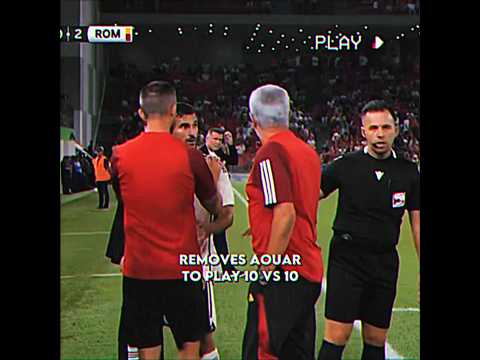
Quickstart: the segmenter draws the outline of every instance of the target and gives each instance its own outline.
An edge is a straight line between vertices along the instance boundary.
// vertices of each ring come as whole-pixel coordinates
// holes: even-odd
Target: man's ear
[[[177,115],[177,104],[176,102],[172,104],[169,110],[170,110],[170,114],[173,118],[174,117]]]
[[[362,137],[366,139],[366,134],[365,129],[362,125],[361,130],[361,135],[364,136]]]
[[[400,129],[399,123],[395,123],[395,137],[397,137],[399,135]]]
[[[147,114],[144,112],[142,108],[139,108],[137,112],[140,117],[145,124],[147,118]]]

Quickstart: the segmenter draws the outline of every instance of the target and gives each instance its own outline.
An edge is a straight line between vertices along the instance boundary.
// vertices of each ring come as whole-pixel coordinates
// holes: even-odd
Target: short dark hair
[[[184,102],[178,102],[177,105],[177,116],[187,115],[196,114],[196,112],[192,105],[188,103]]]
[[[141,108],[147,116],[153,113],[158,113],[159,115],[163,115],[167,114],[169,107],[176,102],[176,91],[174,87],[169,83],[164,81],[152,81],[143,87],[140,92],[139,101]]]
[[[208,134],[212,134],[210,133],[214,132],[221,134],[224,134],[225,132],[226,131],[222,128],[217,127],[213,127],[208,129]]]
[[[398,120],[396,115],[393,109],[386,101],[382,100],[375,99],[370,101],[366,104],[365,104],[361,110],[360,115],[362,117],[363,117],[369,112],[388,111],[392,117],[394,121],[395,124],[397,124]]]

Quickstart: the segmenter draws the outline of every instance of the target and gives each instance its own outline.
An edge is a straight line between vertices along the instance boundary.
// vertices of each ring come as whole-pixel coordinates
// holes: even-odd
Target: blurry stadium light
[[[197,31],[198,29],[198,27],[196,26],[194,26],[194,30]]]
[[[299,52],[299,50],[300,49],[296,48],[296,52]]]
[[[251,48],[248,46],[246,46],[246,50],[249,50]]]
[[[272,51],[275,51],[275,49],[276,48],[272,47]]]
[[[225,31],[223,35],[226,36],[228,35]]]
[[[224,29],[227,30],[228,30],[228,26],[225,26]]]
[[[400,35],[403,37],[406,35],[403,33]]]
[[[273,32],[273,30],[271,29],[268,31],[271,35]]]
[[[213,30],[210,29],[209,32],[211,35],[213,32]]]
[[[152,33],[152,29],[149,29],[148,32],[151,33]]]
[[[416,28],[419,29],[421,27],[418,25],[416,25]]]
[[[284,38],[285,36],[285,34],[281,34],[281,37]]]
[[[213,24],[211,23],[210,22],[209,27],[213,27]]]
[[[256,36],[256,35],[255,31],[252,35],[252,36]]]
[[[263,42],[260,46],[263,48],[264,46]]]
[[[291,41],[294,42],[295,40],[295,38],[291,38]]]
[[[254,41],[254,38],[250,38],[251,41]]]
[[[333,32],[330,30],[329,29],[328,34],[331,34]]]
[[[256,26],[256,27],[260,27],[262,25],[258,23]]]
[[[364,26],[364,29],[367,30],[368,28],[368,26]]]
[[[310,47],[311,50],[315,50],[314,49],[313,45],[312,47]]]
[[[307,43],[305,39],[303,42],[303,44],[306,44]]]
[[[339,36],[342,36],[342,33],[339,33]]]
[[[338,28],[339,26],[340,25],[335,25],[335,28]]]
[[[396,36],[396,39],[399,40],[400,38],[400,36]]]
[[[303,33],[303,29],[301,27],[299,30],[300,33]]]
[[[135,36],[138,36],[140,34],[137,32],[135,32]]]
[[[281,43],[280,40],[277,40],[276,43],[279,44]]]
[[[416,29],[413,27],[412,26],[411,31],[414,31]]]
[[[261,49],[258,49],[258,53],[261,53]]]
[[[312,39],[312,36],[308,36],[308,39]]]
[[[290,47],[287,45],[284,47],[287,49]]]
[[[360,32],[356,32],[356,35],[360,35]]]

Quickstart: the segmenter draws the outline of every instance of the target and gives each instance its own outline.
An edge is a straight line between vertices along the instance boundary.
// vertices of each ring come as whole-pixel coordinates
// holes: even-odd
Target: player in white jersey
[[[200,203],[195,196],[195,215],[198,226],[198,238],[200,246],[202,258],[216,253],[215,247],[213,241],[213,234],[225,230],[232,225],[233,221],[234,207],[234,197],[232,185],[226,169],[219,158],[213,155],[208,155],[207,160],[217,185],[217,188],[222,198],[223,205],[222,210],[217,219],[213,222],[210,214]],[[177,116],[172,131],[173,136],[183,141],[190,147],[196,147],[197,136],[198,132],[198,121],[196,116],[192,107],[187,104],[177,103]],[[220,358],[213,337],[213,333],[217,327],[216,318],[213,289],[213,281],[207,281],[205,288],[205,295],[208,308],[208,328],[205,337],[201,340],[200,347],[201,360],[219,360]],[[207,271],[222,271],[221,266],[204,265],[204,274]]]

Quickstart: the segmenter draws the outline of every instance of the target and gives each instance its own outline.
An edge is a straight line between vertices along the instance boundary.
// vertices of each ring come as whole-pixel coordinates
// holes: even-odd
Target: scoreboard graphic
[[[97,25],[93,26],[64,26],[60,27],[60,42],[77,42],[100,43],[132,43],[134,34],[134,26],[112,26]]]

